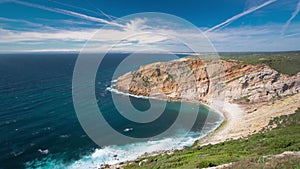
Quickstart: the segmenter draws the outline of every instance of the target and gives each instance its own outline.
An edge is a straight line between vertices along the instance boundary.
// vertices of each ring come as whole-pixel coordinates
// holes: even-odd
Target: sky
[[[200,42],[208,43],[218,52],[277,51],[287,51],[300,50],[300,0],[183,0],[118,0],[4,0],[0,0],[0,53],[29,52],[61,52],[80,52],[84,47],[92,51],[106,51],[112,46],[115,51],[134,51],[140,49],[151,49],[160,47],[164,50],[175,52],[189,52],[179,41],[175,42],[174,37],[185,42],[197,44],[202,37],[207,39]],[[144,12],[152,12],[150,15]]]

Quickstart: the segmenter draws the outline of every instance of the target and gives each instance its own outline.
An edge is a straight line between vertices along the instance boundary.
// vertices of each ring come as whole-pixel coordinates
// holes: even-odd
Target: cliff
[[[292,76],[281,74],[265,65],[252,65],[240,63],[233,61],[224,61],[222,60],[217,62],[208,60],[203,61],[197,58],[184,58],[173,61],[153,63],[145,66],[141,66],[138,70],[126,73],[118,78],[116,84],[113,88],[119,91],[136,95],[149,96],[170,99],[180,99],[192,101],[197,101],[208,102],[210,97],[213,95],[222,95],[221,91],[225,91],[225,97],[227,101],[242,103],[246,103],[267,101],[298,93],[300,90],[300,73]]]

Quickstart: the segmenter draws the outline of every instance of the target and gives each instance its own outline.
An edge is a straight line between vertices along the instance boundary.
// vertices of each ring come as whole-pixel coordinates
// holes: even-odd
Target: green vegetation
[[[238,161],[231,166],[227,168],[242,169],[246,169],[244,168],[251,169],[300,169],[300,158],[296,156],[286,156],[282,157],[272,157],[254,158],[246,160]]]
[[[142,73],[141,75],[141,72],[134,72],[133,77],[133,78],[137,77],[141,77]]]
[[[168,76],[164,81],[165,84],[167,81],[171,81],[172,85],[175,81],[175,76],[177,75],[169,74],[168,75]]]
[[[250,102],[249,96],[243,96],[242,99],[248,103]]]
[[[300,52],[276,52],[272,53],[268,52],[268,53],[261,52],[259,53],[221,53],[220,55],[221,59],[229,61],[233,60],[237,61],[241,63],[256,65],[266,65],[278,71],[278,72],[290,75],[294,75],[300,72]]]
[[[149,78],[145,76],[142,77],[143,83],[144,88],[145,87],[149,87],[150,85]]]
[[[242,64],[262,65],[266,65],[279,72],[282,73],[290,75],[294,75],[300,72],[300,51],[295,51],[291,52],[259,52],[251,53],[253,52],[231,53],[219,53],[220,59],[228,61],[236,61]],[[199,56],[193,55],[195,56],[186,56],[189,58],[206,60],[219,58],[218,56],[214,55],[203,55]]]
[[[271,130],[267,127],[258,134],[253,135],[248,138],[228,141],[214,145],[209,145],[201,147],[199,146],[195,146],[182,150],[175,151],[174,154],[168,155],[167,154],[140,159],[125,168],[199,168],[215,166],[232,162],[236,162],[233,167],[234,168],[253,168],[272,168],[273,164],[280,167],[276,168],[294,168],[291,166],[299,166],[300,157],[290,157],[278,158],[274,159],[265,157],[268,156],[282,153],[285,151],[300,151],[300,108],[295,112],[297,113],[287,116],[277,117],[270,121],[269,125],[277,126],[277,128]],[[147,162],[142,163],[139,167],[139,163],[147,158]]]
[[[233,100],[237,103],[241,104],[245,104],[250,103],[251,99],[250,101],[249,96],[245,96],[241,97],[238,99]]]

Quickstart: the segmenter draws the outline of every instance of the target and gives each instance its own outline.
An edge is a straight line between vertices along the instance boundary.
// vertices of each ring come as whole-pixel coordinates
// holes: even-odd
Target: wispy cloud
[[[139,30],[139,33],[133,34],[132,29],[116,29],[112,28],[104,29],[60,30],[44,32],[26,31],[16,31],[0,29],[0,45],[0,50],[7,50],[9,45],[15,51],[16,44],[21,49],[25,45],[27,49],[31,49],[32,51],[41,50],[47,51],[47,49],[51,50],[56,49],[58,50],[62,48],[72,51],[79,51],[86,41],[93,45],[89,45],[90,51],[104,51],[114,46],[114,49],[121,51],[134,51],[142,49],[144,50],[156,48],[165,49],[168,51],[183,52],[187,51],[185,47],[180,46],[179,42],[176,42],[168,37],[179,37],[188,39],[190,43],[196,42],[201,37],[198,32],[182,28],[183,29],[166,28],[165,25],[154,27],[147,27],[147,22],[144,25],[145,29]],[[281,24],[269,24],[262,26],[247,26],[231,28],[227,28],[214,32],[215,31],[209,32],[206,35],[218,51],[264,51],[287,50],[298,50],[300,41],[299,24],[294,24],[290,26],[290,30],[295,33],[291,36],[287,36],[283,38],[280,36]],[[138,25],[142,23],[141,21],[132,22],[132,28],[135,29],[134,25]],[[153,19],[148,21],[149,22],[153,23]]]
[[[15,3],[75,17],[83,20],[74,19],[75,22],[86,22],[95,25],[105,25],[103,24],[114,25],[99,29],[95,26],[81,27],[76,25],[72,28],[63,26],[50,30],[32,29],[20,30],[12,29],[10,30],[5,27],[0,28],[0,52],[5,50],[18,51],[24,51],[24,49],[34,51],[79,51],[87,41],[92,43],[89,47],[91,51],[109,50],[112,46],[119,51],[133,51],[141,49],[145,50],[152,49],[156,47],[166,49],[167,51],[186,52],[186,47],[179,46],[171,37],[178,37],[187,39],[187,41],[192,43],[197,41],[201,37],[201,33],[194,31],[189,27],[182,27],[182,25],[178,25],[169,20],[165,20],[157,18],[153,18],[142,16],[134,18],[118,23],[105,19],[99,18],[76,12],[59,8],[52,8],[40,5],[16,0]],[[289,25],[289,30],[290,36],[281,37],[280,32],[282,28],[282,24],[270,24],[261,26],[253,25],[221,29],[237,19],[243,16],[255,11],[276,1],[277,0],[270,0],[262,4],[248,9],[243,12],[210,29],[204,28],[206,35],[218,51],[258,51],[291,50],[295,50],[299,49],[300,38],[299,23]],[[34,26],[40,26],[33,23],[22,20],[3,18],[0,17],[0,21],[13,22],[20,22]],[[70,22],[62,20],[55,22],[61,25],[65,22]],[[212,31],[217,29],[220,31]]]
[[[103,42],[113,42],[115,43],[123,39],[129,42],[135,41],[140,44],[145,44],[158,42],[163,41],[167,38],[158,35],[154,35],[156,29],[149,26],[147,26],[146,20],[141,18],[137,18],[135,19],[129,20],[127,24],[125,25],[124,29],[118,29],[115,27],[105,27],[101,29],[91,28],[83,28],[75,30],[65,29],[55,29],[46,31],[32,30],[21,31],[19,30],[12,30],[0,28],[0,43],[12,43],[42,41],[52,40],[65,41],[80,41],[84,42],[88,40],[92,41]],[[152,32],[154,34],[150,36],[149,33]],[[12,21],[18,21],[17,19]],[[90,38],[93,37],[93,39]]]
[[[90,16],[83,14],[71,11],[58,8],[52,8],[41,5],[26,2],[15,0],[10,1],[12,2],[27,6],[49,11],[62,14],[79,18],[96,22],[106,24],[123,28],[125,26],[120,24],[110,21],[104,19],[91,16]]]
[[[292,14],[291,16],[288,20],[283,27],[282,32],[281,30],[281,35],[284,35],[286,30],[289,26],[294,18],[299,14],[300,10],[300,0],[299,0],[295,10]]]
[[[22,24],[22,26],[18,28],[21,28],[23,30],[28,30],[34,28],[32,27],[37,28],[43,28],[43,30],[55,30],[55,28],[53,28],[53,27],[38,23],[32,22],[26,20],[18,19],[14,19],[2,17],[0,17],[0,21],[2,21],[2,25],[7,25],[8,22],[11,23],[13,22],[14,23]],[[14,24],[15,30],[16,28]],[[25,25],[27,26],[24,26]]]
[[[42,26],[42,24],[30,22],[25,20],[17,19],[13,19],[2,17],[0,17],[0,21],[9,22],[18,22],[26,24],[30,26],[34,26],[38,27]]]
[[[300,24],[299,23],[290,27],[291,31],[296,33],[290,36],[280,37],[280,31],[283,25],[279,24],[270,24],[257,26],[253,26],[228,28],[224,29],[214,32],[210,32],[206,34],[212,42],[218,51],[278,51],[284,51],[299,50],[300,36],[300,32],[299,28]]]
[[[18,31],[8,30],[0,28],[0,37],[1,35],[0,43],[12,43],[28,41],[34,42],[35,41],[42,41],[53,40],[68,41],[66,40],[73,41],[85,41],[91,37],[97,30],[95,29],[78,30],[74,31],[66,30],[60,30],[43,32],[27,31]]]
[[[225,25],[226,25],[244,16],[251,13],[264,7],[273,3],[278,0],[270,0],[258,6],[253,7],[241,13],[234,16],[219,24],[205,31],[206,33],[209,32],[210,32],[224,26]]]

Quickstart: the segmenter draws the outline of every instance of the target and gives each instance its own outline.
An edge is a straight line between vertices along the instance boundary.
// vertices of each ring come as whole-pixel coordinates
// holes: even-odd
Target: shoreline
[[[224,113],[226,120],[222,123],[226,123],[219,128],[206,137],[200,140],[198,144],[200,146],[204,146],[210,144],[217,144],[225,141],[243,138],[247,138],[249,136],[260,132],[261,130],[269,125],[269,121],[274,118],[283,115],[287,115],[295,113],[295,111],[300,105],[300,93],[299,93],[284,98],[267,102],[256,103],[244,104],[234,104],[230,103],[226,106],[224,106],[225,110]],[[271,129],[277,126],[271,126],[270,130]],[[234,107],[228,107],[232,105]]]
[[[213,133],[221,127],[226,121],[227,113],[215,106],[208,105],[208,103],[204,103],[199,101],[188,100],[182,99],[169,99],[156,97],[152,97],[135,95],[119,91],[111,86],[106,89],[109,92],[121,95],[129,96],[142,99],[153,99],[166,101],[171,102],[185,102],[190,103],[199,104],[203,106],[209,110],[209,114],[211,111],[221,116],[221,120],[217,122],[219,123],[216,125],[209,131],[206,134],[202,135],[200,135],[197,139],[196,137],[194,143],[190,146],[188,147],[192,147],[198,144],[199,141],[207,137],[212,133]],[[149,152],[146,152],[142,155],[138,157],[134,160],[131,160],[110,165],[113,168],[122,168],[123,165],[128,163],[133,162],[139,159],[162,154],[174,154],[172,153],[176,150],[182,150],[186,148],[181,148],[183,149],[162,150]]]
[[[300,93],[285,97],[281,99],[265,102],[260,103],[238,104],[225,101],[223,106],[211,106],[206,103],[185,100],[175,99],[174,100],[170,99],[151,97],[141,96],[137,96],[130,94],[118,91],[116,89],[110,88],[115,91],[109,91],[111,92],[115,92],[118,94],[123,94],[139,98],[150,98],[171,101],[184,101],[192,103],[199,103],[207,107],[213,111],[221,115],[223,118],[222,122],[217,126],[206,134],[196,139],[195,143],[190,147],[199,146],[204,146],[210,144],[217,144],[226,141],[234,139],[244,138],[257,133],[267,126],[270,120],[275,117],[283,115],[293,114],[300,105]],[[111,166],[113,168],[121,168],[126,165],[143,158],[165,154],[173,154],[175,150],[167,150],[163,151],[154,151],[143,155],[132,161],[128,161],[119,163]]]
[[[219,111],[222,112],[224,117],[224,119],[221,125],[216,129],[210,133],[205,137],[197,141],[200,143],[200,146],[204,146],[210,144],[216,144],[220,142],[226,141],[227,140],[219,141],[212,141],[214,140],[206,141],[205,140],[219,134],[220,136],[224,136],[222,135],[225,134],[224,131],[230,129],[234,123],[236,123],[235,119],[236,120],[239,120],[239,118],[244,111],[241,107],[241,105],[227,102],[226,101],[223,107],[223,108],[224,109]],[[235,112],[235,114],[232,113]],[[232,108],[233,107],[235,108]]]

